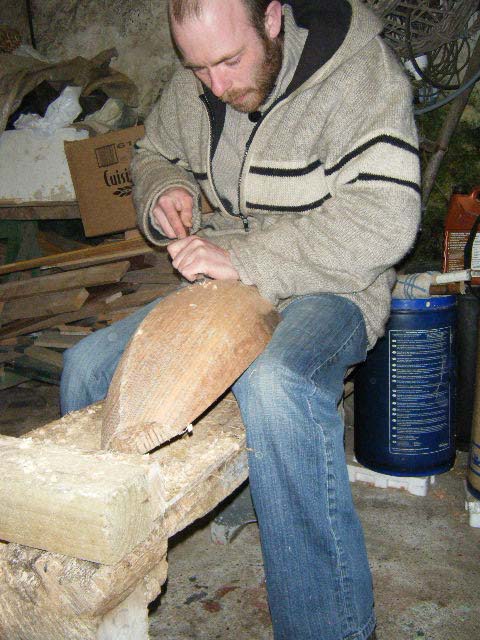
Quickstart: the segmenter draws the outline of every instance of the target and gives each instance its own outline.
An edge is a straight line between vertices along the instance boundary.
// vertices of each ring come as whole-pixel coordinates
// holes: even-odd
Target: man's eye
[[[225,64],[228,66],[234,66],[238,64],[240,60],[240,57],[237,57],[226,61]]]

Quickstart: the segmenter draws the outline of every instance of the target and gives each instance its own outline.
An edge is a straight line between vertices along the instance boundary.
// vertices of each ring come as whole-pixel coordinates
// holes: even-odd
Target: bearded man
[[[266,350],[233,385],[247,433],[251,490],[259,524],[271,616],[275,640],[363,640],[374,637],[375,620],[372,585],[361,526],[353,506],[343,448],[343,423],[338,410],[346,370],[362,360],[381,334],[389,314],[395,264],[407,253],[415,238],[420,213],[419,162],[409,83],[380,35],[382,25],[360,0],[318,0],[306,12],[276,0],[169,0],[170,29],[182,63],[146,121],[146,136],[138,145],[133,162],[134,196],[140,229],[152,243],[167,244],[175,268],[190,282],[202,273],[214,279],[238,279],[259,289],[259,293],[278,307],[283,318]],[[153,305],[86,339],[66,354],[62,390],[62,411],[78,409],[105,396],[112,374],[130,337]],[[202,192],[216,211],[201,217],[199,204]]]

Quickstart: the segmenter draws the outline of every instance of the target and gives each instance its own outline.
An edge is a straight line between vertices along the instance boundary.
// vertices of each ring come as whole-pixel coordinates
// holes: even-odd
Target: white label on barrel
[[[469,460],[468,478],[473,487],[478,491],[480,491],[480,444],[472,440],[471,445]]]
[[[480,269],[480,235],[478,232],[473,243],[472,250],[471,269],[477,270]],[[468,269],[468,264],[467,267]]]
[[[450,445],[451,431],[449,427],[451,395],[450,386],[450,358],[452,335],[451,326],[438,328],[407,330],[389,330],[389,412],[390,418],[389,449],[391,454],[412,455],[437,453],[448,449]]]

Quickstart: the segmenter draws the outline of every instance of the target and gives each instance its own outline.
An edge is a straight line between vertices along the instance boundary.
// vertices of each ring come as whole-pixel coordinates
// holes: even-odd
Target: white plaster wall
[[[171,75],[177,62],[169,34],[165,0],[31,0],[34,19],[34,30],[38,49],[42,54],[59,59],[68,59],[79,55],[90,58],[105,49],[115,47],[120,55],[111,63],[113,67],[128,75],[138,86],[140,94],[140,115],[146,115],[165,83]]]

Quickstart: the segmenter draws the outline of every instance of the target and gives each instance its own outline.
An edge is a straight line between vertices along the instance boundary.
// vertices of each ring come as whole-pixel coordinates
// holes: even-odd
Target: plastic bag
[[[43,118],[37,114],[23,114],[15,121],[14,126],[16,130],[33,130],[48,135],[53,133],[72,124],[82,111],[79,100],[82,88],[74,86],[67,86],[56,100],[49,105]]]

